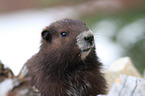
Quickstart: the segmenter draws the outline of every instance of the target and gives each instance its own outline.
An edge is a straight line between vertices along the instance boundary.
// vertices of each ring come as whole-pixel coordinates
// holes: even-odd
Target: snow
[[[4,81],[0,83],[0,96],[7,96],[8,92],[14,87],[13,84],[13,80],[11,79],[5,79]]]
[[[118,59],[123,51],[122,47],[118,44],[110,40],[111,36],[115,35],[114,34],[117,30],[118,26],[116,22],[114,20],[110,19],[105,19],[97,23],[94,27],[95,27],[94,30],[95,34],[93,35],[95,35],[96,51],[97,55],[99,56],[101,61],[104,65],[104,68],[108,68],[116,59]]]

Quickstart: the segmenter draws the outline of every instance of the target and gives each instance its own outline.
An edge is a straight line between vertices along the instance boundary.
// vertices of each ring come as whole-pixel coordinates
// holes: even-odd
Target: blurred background
[[[17,75],[25,62],[33,55],[38,52],[40,43],[41,31],[52,22],[60,19],[67,18],[79,19],[84,21],[90,29],[94,32],[96,44],[96,50],[101,62],[103,63],[105,68],[107,68],[116,60],[122,57],[126,56],[130,56],[135,66],[142,75],[145,68],[145,0],[0,0],[0,60],[6,65],[12,69],[15,75]]]

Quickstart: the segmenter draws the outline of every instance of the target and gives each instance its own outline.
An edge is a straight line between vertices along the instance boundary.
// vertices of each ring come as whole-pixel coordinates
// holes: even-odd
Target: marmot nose
[[[84,37],[85,42],[86,41],[92,45],[94,40],[94,36],[86,36],[88,37]]]

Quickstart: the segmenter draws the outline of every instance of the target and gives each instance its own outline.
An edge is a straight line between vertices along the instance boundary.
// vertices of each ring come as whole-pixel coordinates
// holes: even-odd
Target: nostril
[[[90,43],[92,43],[93,39],[94,41],[94,36],[87,36],[89,37],[84,37],[84,40]]]

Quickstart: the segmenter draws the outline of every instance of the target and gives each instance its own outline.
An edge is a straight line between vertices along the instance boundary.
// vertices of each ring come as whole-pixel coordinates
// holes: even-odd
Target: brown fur
[[[40,90],[42,96],[95,96],[99,94],[103,94],[106,93],[106,82],[100,70],[101,70],[101,63],[99,62],[97,57],[95,53],[95,48],[93,48],[87,57],[83,60],[81,59],[80,54],[81,52],[76,45],[76,39],[77,35],[84,31],[89,30],[87,26],[82,22],[77,20],[68,19],[64,19],[53,23],[42,31],[42,43],[40,49],[40,51],[35,55],[26,63],[29,70],[30,74],[32,77],[32,81],[33,85],[35,85],[38,90]],[[64,37],[60,36],[61,32],[67,32],[68,36]]]

